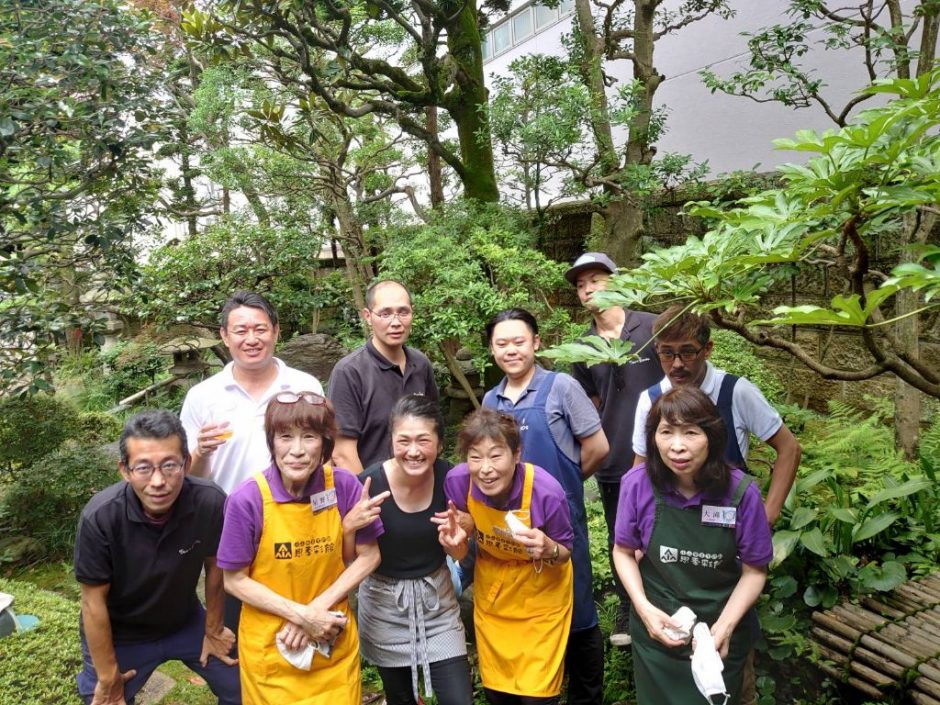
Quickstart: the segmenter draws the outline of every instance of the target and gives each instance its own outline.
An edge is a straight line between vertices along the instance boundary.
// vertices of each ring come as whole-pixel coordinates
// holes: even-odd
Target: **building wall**
[[[660,154],[671,152],[691,155],[698,161],[708,161],[712,176],[736,170],[757,168],[767,172],[781,162],[805,160],[804,155],[774,151],[771,140],[780,137],[790,137],[797,129],[829,129],[834,124],[818,106],[798,110],[771,103],[759,104],[747,98],[710,93],[698,74],[707,67],[724,77],[744,68],[748,60],[747,39],[741,33],[788,21],[785,11],[788,3],[783,0],[737,0],[732,3],[738,13],[730,21],[711,16],[664,38],[656,44],[655,66],[666,77],[656,96],[657,104],[668,106],[667,132],[658,145]],[[839,110],[856,91],[868,83],[860,52],[830,51],[814,46],[807,60],[827,86],[824,93]],[[573,0],[562,4],[562,19],[508,50],[488,59],[484,67],[487,75],[506,73],[512,60],[528,53],[563,53],[561,36],[571,30]],[[621,81],[630,80],[631,68],[627,61],[609,63],[606,69],[609,75]],[[516,2],[510,14],[510,23],[513,14],[532,4]],[[488,37],[504,22],[494,17]],[[914,5],[914,0],[903,0],[902,5],[907,9]],[[814,34],[813,40],[822,39],[825,35],[821,29]],[[678,6],[678,0],[667,0],[666,7]]]

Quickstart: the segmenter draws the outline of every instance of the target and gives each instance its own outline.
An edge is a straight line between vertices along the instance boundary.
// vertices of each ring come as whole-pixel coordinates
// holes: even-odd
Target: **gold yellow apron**
[[[504,519],[506,511],[489,507],[474,499],[471,490],[468,494],[468,508],[476,526],[478,549],[474,578],[474,621],[482,683],[487,688],[505,693],[538,697],[551,697],[560,693],[563,677],[564,656],[572,619],[572,569],[570,560],[559,566],[545,565],[539,573],[523,546],[513,539]],[[523,466],[525,472],[521,510],[527,514],[521,519],[531,528],[529,516],[535,467],[528,463]]]
[[[344,600],[332,608],[346,613],[348,620],[345,629],[335,643],[331,659],[315,653],[310,672],[295,668],[279,655],[274,638],[285,622],[281,617],[264,612],[243,603],[238,636],[242,695],[244,705],[360,705],[361,688],[358,633],[348,603]],[[337,503],[314,513],[309,503],[275,503],[266,478],[260,473],[255,476],[263,501],[263,528],[256,557],[249,570],[249,576],[279,594],[302,604],[308,603],[335,581],[345,569],[342,557],[342,523]],[[334,489],[332,467],[324,464],[325,491]]]

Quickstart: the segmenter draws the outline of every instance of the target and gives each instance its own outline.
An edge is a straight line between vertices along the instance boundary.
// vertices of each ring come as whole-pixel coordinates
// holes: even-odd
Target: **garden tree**
[[[846,125],[853,111],[878,94],[862,91],[841,104],[836,103],[826,82],[805,64],[812,44],[828,50],[854,51],[862,60],[869,82],[881,77],[915,78],[930,72],[935,63],[940,19],[940,5],[934,0],[867,0],[854,7],[818,0],[791,0],[787,13],[789,20],[747,35],[750,58],[748,67],[724,79],[710,71],[703,71],[703,77],[712,90],[745,97],[758,102],[778,102],[795,109],[816,105],[839,127]],[[899,376],[895,391],[897,441],[911,458],[916,445],[921,413],[920,396]],[[927,236],[921,229],[932,222],[929,212],[911,215],[897,225],[902,261],[916,260],[915,250],[905,246],[920,243]],[[918,357],[920,332],[917,317],[901,315],[895,326],[895,336],[910,357]],[[917,308],[917,297],[909,289],[897,293],[896,307],[899,314],[912,313]]]
[[[153,164],[151,146],[160,138],[163,103],[158,87],[160,78],[149,61],[159,41],[149,18],[113,0],[90,3],[79,0],[51,0],[41,3],[12,0],[0,8],[0,210],[0,337],[3,363],[0,382],[5,388],[32,389],[49,386],[40,376],[65,333],[76,343],[83,329],[92,327],[92,312],[81,296],[92,288],[105,291],[132,266],[132,237],[147,225],[159,185],[159,173]]]
[[[568,61],[559,57],[531,54],[510,62],[508,75],[493,76],[489,114],[489,123],[496,149],[497,172],[507,198],[520,204],[535,215],[540,225],[545,219],[547,210],[558,198],[578,192],[577,184],[572,188],[559,185],[565,174],[563,165],[573,159],[575,154],[583,155],[589,147],[583,142],[582,119],[588,106],[586,90],[579,82],[571,81]]]
[[[618,263],[625,264],[636,261],[639,254],[639,237],[643,227],[642,194],[657,175],[654,167],[655,143],[663,127],[664,110],[656,107],[655,95],[664,78],[655,66],[655,47],[659,40],[711,15],[727,18],[735,14],[728,0],[683,0],[674,4],[661,0],[575,0],[575,29],[570,44],[570,50],[589,98],[588,118],[595,151],[593,160],[569,163],[573,178],[592,191],[601,191],[595,206],[604,219],[605,248]],[[613,110],[608,97],[605,63],[615,61],[630,62],[633,81],[619,90],[619,99],[624,105]],[[688,166],[688,159],[673,156],[659,165],[668,172],[683,173]],[[627,126],[627,138],[622,146],[617,144],[613,132],[619,121]]]
[[[550,341],[569,331],[567,312],[551,305],[548,296],[562,286],[565,266],[551,261],[533,248],[533,237],[524,214],[493,204],[482,204],[462,200],[432,210],[428,224],[402,228],[391,236],[380,261],[380,275],[402,281],[412,293],[417,318],[410,339],[432,357],[441,358],[473,403],[478,406],[474,391],[457,364],[456,352],[464,345],[471,349],[477,369],[482,371],[489,362],[483,339],[484,326],[491,316],[505,308],[519,306],[529,309],[538,317],[543,338]]]
[[[215,332],[219,324],[218,315],[225,300],[234,290],[247,289],[264,294],[278,310],[285,339],[295,331],[309,332],[316,308],[340,304],[335,287],[317,286],[314,279],[320,245],[311,242],[309,233],[297,229],[258,224],[243,215],[232,214],[211,225],[195,236],[165,245],[152,252],[130,294],[126,304],[129,313],[163,328],[179,324],[190,324]]]
[[[487,202],[498,200],[491,145],[485,123],[486,88],[484,84],[478,10],[475,0],[410,1],[372,0],[342,4],[327,1],[269,3],[262,0],[214,0],[187,14],[184,28],[195,39],[222,52],[252,54],[259,49],[272,58],[270,65],[283,85],[294,85],[297,92],[318,98],[334,113],[356,119],[373,113],[395,121],[405,133],[425,143],[429,150],[455,171],[467,197]],[[427,109],[439,106],[453,120],[458,136],[458,148],[439,138],[435,127],[436,117]]]
[[[285,86],[259,49],[250,60],[220,62],[206,70],[197,98],[197,108],[192,115],[194,124],[206,125],[202,96],[207,95],[211,114],[224,116],[239,132],[238,157],[225,157],[238,162],[250,162],[268,199],[281,203],[279,220],[287,219],[295,227],[313,226],[318,236],[323,232],[322,222],[336,225],[333,239],[341,244],[355,301],[360,309],[365,307],[364,290],[375,274],[371,261],[378,246],[377,233],[401,215],[391,199],[405,196],[419,216],[425,212],[408,180],[418,174],[412,156],[415,151],[406,136],[379,115],[368,115],[355,120],[328,111],[314,95],[296,95],[296,85],[289,81]],[[213,130],[212,125],[198,127],[204,132]],[[221,102],[227,106],[221,110],[213,106]]]
[[[692,237],[683,245],[644,254],[642,266],[613,277],[609,291],[597,300],[606,305],[648,306],[657,302],[685,302],[689,308],[708,314],[716,326],[731,330],[757,345],[783,350],[826,379],[858,381],[889,373],[923,393],[940,399],[940,372],[918,356],[894,328],[899,320],[918,319],[927,333],[935,337],[940,293],[940,251],[935,230],[940,201],[940,68],[916,78],[880,81],[865,91],[895,98],[885,106],[869,109],[850,119],[844,128],[824,132],[800,131],[794,139],[777,140],[778,147],[812,155],[805,165],[785,165],[777,169],[782,185],[744,199],[726,210],[700,203],[689,212],[709,219],[713,226],[701,239]],[[825,305],[778,306],[771,318],[760,302],[790,277],[808,273],[812,267],[823,267],[831,281],[845,281],[845,288]],[[828,356],[828,342],[817,355],[790,331],[804,327],[858,330],[868,359],[856,367]],[[911,235],[911,261],[897,265],[890,275],[876,270],[872,260],[877,239],[885,233],[906,228]],[[916,300],[913,311],[898,299],[902,294]],[[582,351],[567,347],[557,354],[563,358]],[[603,351],[602,341],[592,340],[592,347]]]
[[[543,223],[552,202],[563,197],[583,197],[588,193],[597,212],[610,214],[619,210],[623,200],[613,200],[596,185],[601,166],[592,133],[592,109],[590,92],[580,76],[578,64],[570,59],[534,54],[512,61],[508,75],[494,77],[489,119],[498,157],[502,155],[505,166],[499,170],[501,181],[509,192],[520,191],[522,203],[536,214],[537,222]],[[653,193],[682,181],[696,180],[705,174],[705,167],[694,165],[688,155],[666,154],[643,165],[628,165],[619,172],[619,187],[627,200],[635,206],[640,226],[645,199]],[[621,87],[607,99],[609,126],[628,130],[636,115],[636,81]],[[665,113],[661,108],[651,119],[647,135],[652,144],[664,130]],[[602,249],[615,251],[620,245],[606,238]],[[608,226],[617,225],[609,219]]]

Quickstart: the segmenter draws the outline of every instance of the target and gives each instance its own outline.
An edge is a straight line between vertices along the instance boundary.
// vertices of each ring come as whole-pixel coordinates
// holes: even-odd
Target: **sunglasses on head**
[[[327,401],[322,395],[312,392],[307,391],[297,393],[289,391],[279,393],[275,396],[275,400],[280,403],[291,404],[298,402],[302,399],[307,403],[313,405],[324,405]]]

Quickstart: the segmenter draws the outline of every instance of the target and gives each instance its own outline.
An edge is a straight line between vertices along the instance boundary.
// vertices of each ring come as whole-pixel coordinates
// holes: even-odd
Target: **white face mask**
[[[715,646],[714,639],[710,632],[708,625],[703,622],[698,622],[693,629],[694,648],[691,658],[691,666],[693,679],[697,688],[708,701],[714,705],[718,705],[712,696],[724,696],[719,705],[726,705],[731,696],[726,691],[722,674],[723,664]]]

